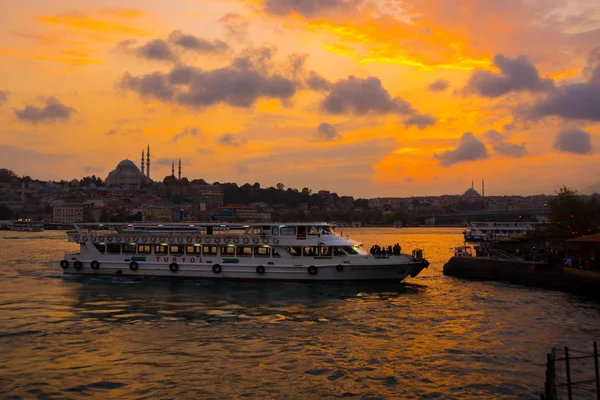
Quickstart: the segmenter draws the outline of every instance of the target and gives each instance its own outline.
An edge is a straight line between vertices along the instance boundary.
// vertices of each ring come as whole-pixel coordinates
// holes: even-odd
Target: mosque
[[[142,150],[141,163],[141,171],[135,164],[135,163],[127,159],[121,161],[114,170],[111,171],[105,181],[106,186],[120,187],[127,186],[139,188],[142,184],[151,182],[150,173],[150,148],[148,144],[146,155],[144,154],[144,150]],[[179,159],[178,172],[178,180],[181,180],[181,159]],[[175,178],[175,165],[173,161],[171,176]]]
[[[144,159],[144,152],[142,149],[141,170],[130,160],[126,159],[121,161],[114,170],[110,172],[105,180],[105,186],[117,186],[121,187],[123,186],[140,187],[142,184],[151,182],[150,173],[150,149],[148,144],[146,156]],[[145,161],[147,165],[143,165]]]

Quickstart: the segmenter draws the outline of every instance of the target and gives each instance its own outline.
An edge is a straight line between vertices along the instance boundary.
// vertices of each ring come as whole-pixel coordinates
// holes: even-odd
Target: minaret
[[[472,189],[474,189],[474,182],[472,179]]]
[[[178,170],[178,180],[182,181],[181,180],[181,159],[179,159]]]
[[[146,173],[149,180],[150,178],[150,149],[148,144],[146,156],[147,156],[146,169]]]
[[[172,162],[172,175],[170,176],[175,177],[175,173],[174,162]]]
[[[144,174],[145,168],[145,158],[144,151],[142,148],[141,165],[141,171],[142,175],[146,175]]]
[[[483,208],[485,211],[485,190],[484,181],[482,178],[482,200]]]

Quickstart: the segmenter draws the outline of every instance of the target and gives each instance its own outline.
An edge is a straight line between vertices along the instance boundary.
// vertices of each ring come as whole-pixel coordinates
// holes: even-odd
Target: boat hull
[[[298,266],[250,265],[206,264],[202,265],[186,264],[178,264],[177,271],[172,271],[166,264],[147,262],[140,262],[137,270],[131,270],[128,263],[120,262],[102,262],[97,269],[93,269],[90,262],[82,262],[83,266],[79,270],[75,269],[72,262],[63,272],[70,275],[107,276],[176,278],[193,279],[211,279],[240,281],[307,281],[392,281],[399,282],[410,276],[415,277],[430,264],[425,260],[406,263],[371,265],[344,265]]]

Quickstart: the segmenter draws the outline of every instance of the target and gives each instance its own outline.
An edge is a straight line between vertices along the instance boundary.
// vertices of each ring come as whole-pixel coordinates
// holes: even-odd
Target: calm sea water
[[[545,354],[555,345],[567,345],[589,350],[600,334],[600,304],[562,292],[520,287],[515,285],[459,280],[442,275],[442,265],[452,254],[451,248],[462,243],[461,229],[408,228],[396,229],[363,228],[342,230],[367,246],[400,243],[405,251],[422,246],[432,265],[419,276],[400,284],[358,284],[232,283],[212,281],[175,282],[155,280],[136,282],[114,278],[75,279],[63,276],[58,263],[64,252],[76,250],[63,232],[24,233],[0,232],[0,398],[176,398],[221,399],[225,398],[300,399],[352,398],[361,399],[435,398],[452,399],[538,399],[543,386]]]

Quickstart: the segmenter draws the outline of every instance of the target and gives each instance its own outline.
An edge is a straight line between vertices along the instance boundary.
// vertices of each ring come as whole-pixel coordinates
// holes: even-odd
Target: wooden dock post
[[[565,355],[565,360],[566,372],[567,384],[568,398],[569,400],[573,400],[572,396],[571,377],[570,373],[569,354],[568,348],[566,345],[564,349]]]
[[[597,400],[600,400],[600,375],[598,357],[598,351],[597,344],[595,341],[593,344],[593,352],[595,368],[595,376],[596,390],[596,394]]]

